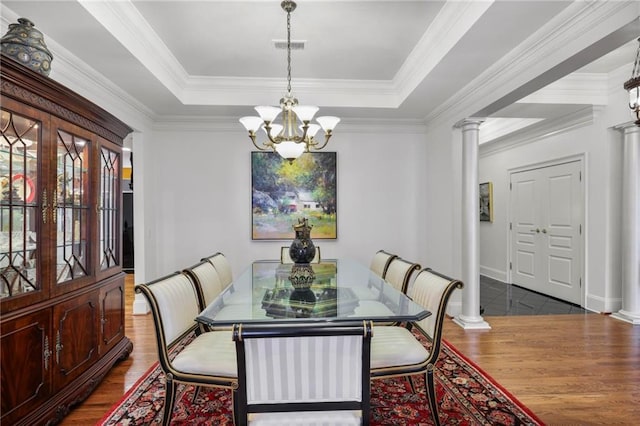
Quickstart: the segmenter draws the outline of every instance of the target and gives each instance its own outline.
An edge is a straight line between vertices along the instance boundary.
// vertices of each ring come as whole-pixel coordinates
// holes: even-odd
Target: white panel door
[[[511,174],[511,275],[513,283],[529,289],[577,304],[582,304],[581,276],[582,266],[582,246],[581,229],[583,209],[583,202],[581,182],[581,160]]]

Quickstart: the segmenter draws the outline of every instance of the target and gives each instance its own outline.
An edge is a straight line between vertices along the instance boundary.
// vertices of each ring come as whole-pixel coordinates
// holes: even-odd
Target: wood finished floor
[[[466,331],[448,320],[442,336],[495,379],[548,425],[637,425],[640,418],[640,327],[616,320],[604,315],[564,315],[484,317],[493,329],[480,331]],[[133,341],[134,349],[130,358],[116,365],[92,394],[63,420],[62,425],[91,425],[100,420],[106,413],[157,359],[152,323],[150,316],[131,316],[133,296],[133,275],[127,275],[126,290],[126,335]]]

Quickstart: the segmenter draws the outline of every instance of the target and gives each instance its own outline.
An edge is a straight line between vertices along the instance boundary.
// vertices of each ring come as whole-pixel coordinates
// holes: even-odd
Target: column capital
[[[464,130],[469,128],[473,129],[477,129],[485,120],[486,122],[486,118],[474,117],[469,117],[471,118],[466,118],[462,120],[461,120],[454,124],[454,128],[460,128]]]
[[[613,129],[625,134],[629,134],[633,133],[640,132],[640,126],[636,125],[633,121],[630,121],[625,123],[617,125],[612,127]]]

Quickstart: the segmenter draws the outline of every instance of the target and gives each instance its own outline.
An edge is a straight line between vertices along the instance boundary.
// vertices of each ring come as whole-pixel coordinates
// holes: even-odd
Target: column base
[[[132,311],[133,315],[145,315],[149,313],[150,309],[145,298],[142,294],[136,294],[133,303],[133,307]]]
[[[624,311],[625,310],[621,310],[617,312],[612,314],[611,313],[611,317],[616,319],[630,323],[634,325],[640,325],[640,314],[633,313]]]
[[[464,329],[466,330],[473,329],[479,330],[486,329],[491,329],[491,327],[481,316],[473,317],[469,317],[461,314],[455,317],[454,317],[453,321]]]

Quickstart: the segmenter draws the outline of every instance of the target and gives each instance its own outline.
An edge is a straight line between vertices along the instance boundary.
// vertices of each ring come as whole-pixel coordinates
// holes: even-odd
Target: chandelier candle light
[[[634,111],[636,115],[636,119],[635,124],[640,127],[640,45],[639,45],[633,69],[631,78],[623,84],[624,89],[629,92],[629,107]],[[637,41],[640,42],[640,37]]]
[[[291,31],[290,18],[297,5],[294,1],[284,0],[281,4],[282,9],[287,12],[287,59],[288,65],[287,92],[280,102],[280,107],[270,106],[256,106],[259,117],[251,116],[243,117],[239,120],[247,130],[250,138],[256,148],[262,151],[273,150],[291,162],[306,152],[321,150],[327,145],[333,130],[340,120],[338,117],[326,116],[316,118],[317,123],[310,123],[318,110],[318,106],[298,105],[298,100],[291,94]],[[267,140],[260,146],[256,143],[257,133],[261,128],[266,134]],[[324,142],[316,141],[314,137],[321,127],[325,133]],[[273,123],[282,112],[282,124]]]

